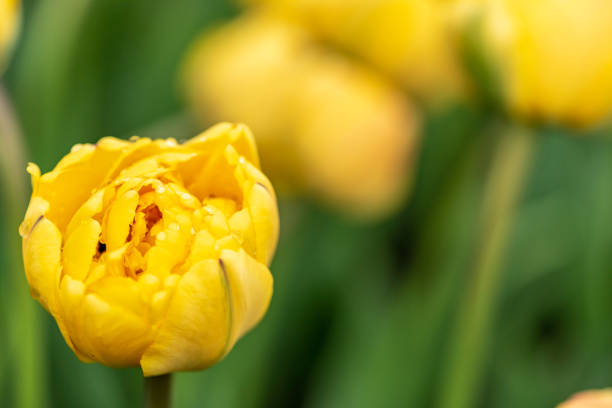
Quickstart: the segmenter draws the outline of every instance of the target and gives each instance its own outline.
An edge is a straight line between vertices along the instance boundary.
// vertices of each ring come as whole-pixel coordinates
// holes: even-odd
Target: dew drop
[[[77,152],[83,148],[83,144],[76,144],[72,146],[71,151],[72,153]]]

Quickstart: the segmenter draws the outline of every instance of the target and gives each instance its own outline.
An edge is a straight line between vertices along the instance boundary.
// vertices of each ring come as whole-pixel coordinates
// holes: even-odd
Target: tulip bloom
[[[183,80],[187,100],[196,117],[204,121],[225,118],[247,122],[254,128],[261,149],[264,169],[278,185],[288,190],[310,192],[330,204],[354,216],[365,218],[381,217],[398,206],[409,187],[418,139],[416,112],[405,96],[379,75],[356,62],[318,47],[304,30],[282,19],[262,13],[243,17],[202,38],[189,53]]]
[[[96,361],[109,366],[141,366],[145,376],[159,375],[175,371],[204,369],[218,361],[229,352],[237,340],[255,325],[266,312],[272,293],[272,277],[268,269],[278,238],[278,216],[275,196],[271,184],[258,168],[258,158],[251,132],[243,125],[220,124],[181,145],[174,140],[133,139],[129,142],[109,137],[101,139],[96,145],[77,145],[51,172],[41,175],[37,165],[30,164],[27,171],[32,175],[33,193],[20,232],[23,238],[23,255],[26,273],[32,294],[53,315],[67,343],[82,361]]]
[[[483,39],[492,65],[499,72],[503,94],[508,108],[518,116],[585,127],[598,124],[612,114],[612,12],[612,2],[605,0],[489,0],[485,4]]]
[[[584,391],[576,394],[564,403],[560,404],[557,408],[612,408],[612,390],[608,389],[602,390]]]

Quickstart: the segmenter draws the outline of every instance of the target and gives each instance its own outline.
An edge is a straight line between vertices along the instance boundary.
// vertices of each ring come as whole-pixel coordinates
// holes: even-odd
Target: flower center
[[[138,280],[143,273],[152,274],[161,280],[172,274],[184,274],[192,264],[191,260],[217,256],[222,248],[239,248],[243,239],[231,230],[229,219],[240,209],[234,200],[209,196],[201,201],[184,189],[178,181],[168,178],[153,178],[149,179],[129,178],[107,185],[99,194],[103,196],[103,208],[91,217],[102,226],[86,281],[91,282],[108,275],[123,276]]]

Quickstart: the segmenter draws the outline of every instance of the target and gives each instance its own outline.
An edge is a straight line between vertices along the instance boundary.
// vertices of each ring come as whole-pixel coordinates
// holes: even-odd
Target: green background
[[[477,108],[458,104],[427,115],[413,196],[396,215],[376,223],[356,223],[305,198],[281,199],[281,240],[272,268],[276,289],[268,314],[256,329],[242,339],[225,360],[205,372],[177,374],[172,395],[176,407],[438,407],[458,326],[457,319],[471,284],[472,260],[481,248],[477,237],[484,187],[497,141],[509,125],[485,106]],[[536,145],[520,198],[498,286],[489,310],[493,317],[483,346],[476,351],[480,360],[475,407],[552,407],[577,390],[612,386],[612,147],[610,130],[593,131],[587,136],[556,128],[537,128]],[[28,160],[38,163],[43,171],[48,171],[77,142],[94,142],[104,135],[188,138],[201,129],[189,121],[177,89],[177,70],[188,45],[202,30],[232,18],[240,11],[222,0],[145,1],[40,0],[25,2],[22,30],[13,58],[2,82],[21,125]],[[29,295],[21,264],[17,226],[27,203],[18,186],[26,185],[24,163],[10,172],[1,186],[0,253],[0,407],[129,407],[141,405],[143,380],[139,369],[111,369],[95,364],[81,364],[65,344],[52,318]]]

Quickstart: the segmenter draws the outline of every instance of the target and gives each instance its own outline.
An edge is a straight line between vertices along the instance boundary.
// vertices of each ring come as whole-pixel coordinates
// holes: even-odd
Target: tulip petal
[[[92,261],[97,249],[101,230],[100,224],[95,220],[90,218],[81,222],[79,226],[75,228],[72,234],[67,239],[63,251],[63,258],[64,272],[73,278],[81,281],[85,280],[89,272]]]
[[[235,200],[242,200],[240,187],[234,175],[234,165],[229,162],[228,157],[228,152],[236,152],[229,144],[224,150],[218,151],[205,161],[202,167],[197,171],[197,175],[187,187],[190,192],[201,200],[211,196],[223,197]]]
[[[98,361],[109,366],[132,366],[138,364],[140,356],[153,340],[153,333],[149,319],[146,305],[141,295],[138,283],[130,278],[111,276],[98,281],[89,286],[82,305],[82,311],[79,326],[83,338],[87,339],[88,352]]]
[[[126,242],[130,229],[130,225],[134,219],[136,208],[138,204],[139,196],[137,192],[133,190],[129,190],[118,198],[116,198],[108,212],[105,231],[105,241],[109,251],[112,251],[120,247]]]
[[[279,234],[279,220],[278,211],[275,198],[272,191],[262,184],[255,183],[247,195],[245,204],[248,208],[254,225],[255,237],[256,259],[269,266],[275,251]]]
[[[120,142],[117,138],[111,143],[105,143],[103,138],[95,148],[85,147],[72,152],[65,159],[61,166],[59,165],[52,171],[41,176],[39,180],[36,195],[51,203],[47,216],[57,226],[60,231],[64,230],[77,209],[87,200],[93,190],[100,186],[102,182],[115,163],[125,153],[121,150],[130,144],[126,142]]]
[[[159,375],[174,371],[203,369],[215,363],[222,355],[226,347],[230,325],[230,314],[227,289],[219,263],[215,260],[206,260],[195,264],[182,278],[176,288],[163,320],[154,341],[141,357],[140,364],[145,376]]]
[[[250,162],[259,167],[259,159],[254,138],[249,128],[242,124],[235,124],[224,122],[212,127],[184,144],[187,147],[200,150],[207,152],[211,152],[211,146],[223,145],[228,144],[232,145],[240,155],[244,156]]]
[[[255,231],[254,231],[252,218],[248,208],[243,208],[243,209],[234,213],[228,221],[229,226],[233,235],[241,242],[241,246],[250,254],[254,256],[257,252],[256,248]]]
[[[67,227],[65,234],[66,236],[70,236],[76,227],[77,227],[85,220],[91,218],[100,213],[103,209],[105,190],[99,190],[86,201],[76,212],[70,221]]]
[[[61,332],[66,342],[81,361],[86,362],[93,362],[92,356],[84,351],[82,338],[79,323],[82,309],[81,306],[84,298],[85,290],[84,284],[80,281],[73,279],[68,274],[62,278],[58,294],[58,313],[55,317]]]
[[[254,137],[250,129],[243,124],[235,124],[230,134],[230,144],[235,148],[239,155],[244,157],[248,161],[258,168],[260,167],[259,159]]]
[[[93,294],[87,294],[83,306],[83,330],[91,345],[91,353],[95,360],[111,367],[122,367],[138,365],[139,357],[153,339],[150,325],[140,317],[126,312],[114,304],[108,303]]]
[[[39,300],[44,307],[52,313],[55,311],[55,293],[59,284],[61,253],[62,236],[56,226],[48,219],[41,215],[32,227],[31,231],[23,238],[23,258],[26,275],[33,297]]]
[[[242,249],[238,251],[222,250],[220,260],[228,284],[231,297],[232,317],[232,327],[226,353],[232,348],[236,341],[259,322],[268,308],[273,290],[273,278],[267,267],[254,259]]]

